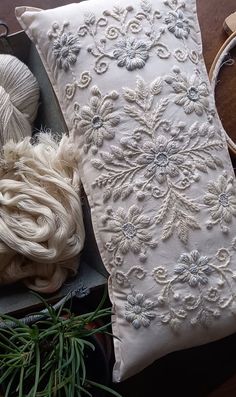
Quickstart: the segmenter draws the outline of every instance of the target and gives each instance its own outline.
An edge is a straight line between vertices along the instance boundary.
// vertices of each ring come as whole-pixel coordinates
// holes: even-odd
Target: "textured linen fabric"
[[[116,361],[113,374],[114,380],[119,381],[133,375],[158,358],[172,351],[206,343],[230,334],[236,330],[235,314],[236,258],[236,208],[235,181],[222,127],[216,112],[214,101],[202,56],[201,39],[197,17],[195,0],[182,1],[178,0],[92,0],[46,11],[26,7],[17,8],[16,14],[23,28],[36,45],[57,96],[72,138],[78,147],[78,165],[84,187],[89,201],[96,240],[105,266],[110,274],[109,291],[114,311],[113,326]]]

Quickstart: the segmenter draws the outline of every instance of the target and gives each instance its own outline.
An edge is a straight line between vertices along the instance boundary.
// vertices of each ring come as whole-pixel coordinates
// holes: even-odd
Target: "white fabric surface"
[[[235,331],[236,226],[235,219],[236,211],[235,180],[222,126],[216,113],[214,100],[202,56],[201,38],[198,24],[195,0],[182,1],[178,0],[118,0],[91,0],[57,9],[44,11],[25,7],[17,9],[16,14],[22,26],[36,45],[59,100],[68,127],[78,148],[79,170],[91,208],[94,230],[103,261],[110,274],[109,289],[114,311],[113,333],[120,339],[114,339],[116,359],[113,376],[116,382],[133,375],[158,358],[172,351],[213,341]]]

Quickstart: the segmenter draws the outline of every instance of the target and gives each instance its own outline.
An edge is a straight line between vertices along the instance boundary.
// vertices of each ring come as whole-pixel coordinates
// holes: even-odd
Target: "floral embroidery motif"
[[[123,316],[130,325],[136,329],[149,327],[154,320],[178,332],[187,325],[208,327],[227,309],[232,311],[235,304],[234,283],[236,275],[231,268],[232,251],[236,249],[236,237],[229,248],[220,248],[214,256],[206,256],[197,250],[177,255],[173,264],[156,266],[150,274],[145,265],[139,266],[136,261],[146,262],[149,250],[157,247],[156,234],[163,242],[176,234],[182,243],[187,244],[190,232],[201,228],[196,215],[202,207],[198,200],[192,200],[188,190],[206,173],[224,165],[215,153],[223,148],[222,139],[212,122],[213,113],[210,109],[208,98],[209,94],[207,83],[203,81],[198,70],[189,77],[175,67],[172,73],[148,83],[138,76],[135,88],[124,87],[122,100],[115,90],[104,96],[97,86],[91,88],[91,95],[86,106],[74,105],[74,128],[83,137],[83,149],[91,154],[91,164],[98,172],[92,187],[102,191],[104,202],[126,200],[132,195],[139,201],[151,199],[158,200],[148,217],[140,206],[118,206],[115,211],[109,206],[101,221],[108,236],[104,247],[109,252],[111,277],[119,286],[130,290],[123,311]],[[177,0],[167,0],[163,3],[172,10],[162,13],[154,9],[150,1],[142,0],[138,11],[131,6],[123,7],[118,6],[104,12],[100,18],[91,13],[84,14],[84,23],[75,33],[67,32],[68,23],[64,23],[62,28],[55,22],[49,34],[52,45],[52,51],[58,68],[71,72],[72,78],[65,88],[65,97],[69,100],[73,99],[77,89],[87,88],[92,80],[91,72],[83,71],[78,80],[73,71],[84,37],[90,42],[87,49],[95,61],[92,66],[98,75],[108,71],[110,61],[116,63],[118,67],[133,71],[144,68],[154,54],[165,60],[173,55],[179,63],[189,61],[198,64],[199,52],[189,50],[186,44],[192,32],[191,18],[184,14],[184,2]],[[223,174],[217,181],[209,183],[204,203],[209,209],[211,219],[207,225],[209,229],[218,223],[223,232],[228,232],[230,223],[236,215],[236,192],[232,179]],[[196,122],[191,125],[182,122],[172,123],[167,117],[167,109],[172,100],[188,115],[194,113],[200,117],[208,115],[208,122]],[[135,286],[147,277],[158,285],[158,294],[150,300]],[[113,145],[108,145],[104,140],[113,140],[122,115],[122,138]],[[180,44],[171,52],[163,42],[165,34]],[[130,122],[130,130],[125,129],[126,121]],[[169,92],[160,98],[164,91]],[[123,106],[122,112],[117,110]]]
[[[175,35],[176,38],[183,39],[183,38],[187,39],[190,33],[190,24],[189,20],[185,17],[184,13],[179,9],[176,11],[170,11],[166,17],[165,16],[164,21],[167,25],[168,30]]]
[[[178,147],[174,144],[172,139],[167,140],[165,136],[158,136],[155,141],[145,141],[143,145],[143,154],[140,154],[138,161],[140,164],[144,165],[146,170],[144,176],[147,178],[152,178],[154,175],[157,181],[157,182],[161,184],[167,180],[168,176],[173,178],[179,175],[179,171],[178,166],[184,162],[184,157],[180,155],[178,157]]]
[[[157,284],[163,287],[155,301],[156,306],[159,308],[159,316],[162,324],[170,326],[174,332],[179,332],[181,328],[181,324],[188,322],[193,326],[198,326],[209,327],[214,319],[220,317],[223,310],[232,306],[232,312],[235,298],[233,283],[236,277],[235,273],[230,269],[231,259],[230,249],[221,248],[214,257],[203,256],[196,250],[189,253],[182,253],[177,261],[178,265],[173,268],[173,276],[169,275],[167,271],[164,267],[158,267],[153,270],[153,277]],[[184,282],[186,288],[183,290],[181,286]]]
[[[192,63],[197,64],[199,61],[199,53],[195,50],[190,50],[188,45],[186,42],[189,37],[191,32],[194,28],[191,17],[187,18],[184,13],[185,3],[176,1],[165,1],[165,5],[169,7],[172,10],[168,12],[164,18],[164,22],[167,27],[168,31],[175,36],[177,40],[182,41],[183,46],[176,48],[173,52],[174,56],[178,62],[185,62],[189,59]]]
[[[68,83],[65,88],[65,95],[68,100],[72,100],[76,92],[77,87],[78,88],[83,89],[88,87],[92,80],[92,78],[90,72],[86,71],[83,71],[80,76],[79,81],[78,82],[75,76],[74,81],[72,84]]]
[[[117,65],[121,67],[126,67],[130,71],[143,68],[146,62],[149,57],[149,47],[147,43],[143,40],[137,40],[133,38],[128,37],[120,40],[116,45],[113,54],[115,59],[117,59]]]
[[[148,248],[154,248],[157,246],[157,242],[153,241],[152,236],[150,232],[154,224],[150,217],[143,215],[141,209],[134,205],[127,210],[119,207],[116,213],[112,209],[108,209],[106,215],[102,220],[106,231],[112,234],[110,241],[106,243],[105,247],[108,251],[113,253],[114,261],[112,262],[116,265],[121,265],[123,261],[123,256],[130,252],[136,255],[139,255],[139,260],[143,262],[147,259],[146,252]]]
[[[217,182],[210,182],[208,185],[208,192],[204,198],[204,202],[210,209],[211,219],[206,226],[210,229],[216,224],[220,224],[221,230],[227,233],[229,229],[228,225],[232,222],[232,218],[236,216],[236,191],[234,183],[234,180],[232,176],[228,177],[224,174],[219,176]]]
[[[91,98],[88,106],[84,106],[80,109],[80,105],[76,103],[74,107],[75,114],[74,121],[74,127],[76,131],[84,137],[84,151],[87,152],[92,145],[93,149],[93,153],[96,153],[98,147],[102,147],[104,139],[110,140],[110,139],[114,138],[115,134],[114,128],[119,124],[120,120],[118,113],[114,110],[114,106],[113,102],[118,99],[118,92],[113,91],[103,97],[101,92],[96,85],[91,90],[92,97]]]
[[[202,81],[198,71],[193,75],[189,77],[179,71],[181,69],[174,67],[174,74],[166,76],[165,80],[172,88],[175,94],[173,95],[174,103],[180,106],[183,106],[184,111],[186,114],[190,114],[194,112],[199,116],[202,116],[204,112],[209,112],[209,103],[208,99],[209,93],[208,88],[206,82]]]
[[[208,266],[209,258],[205,256],[201,257],[198,251],[193,251],[189,254],[182,254],[178,261],[178,266],[174,269],[174,273],[179,277],[177,279],[183,283],[187,282],[191,287],[195,287],[199,285],[204,285],[208,283],[208,276],[212,273],[212,269]]]
[[[151,310],[154,308],[154,304],[151,300],[147,299],[146,300],[144,295],[139,293],[140,294],[132,295],[128,295],[127,298],[127,302],[125,306],[125,316],[126,320],[132,324],[134,328],[138,329],[142,326],[145,327],[149,327],[151,323],[151,322],[156,316],[155,312]]]
[[[76,61],[81,47],[80,41],[88,35],[92,42],[87,47],[88,52],[95,58],[94,71],[98,74],[103,74],[109,69],[109,60],[116,60],[119,67],[124,67],[130,71],[143,68],[148,60],[149,56],[155,54],[162,59],[166,59],[171,56],[171,52],[161,39],[167,30],[177,38],[183,42],[183,47],[174,50],[173,54],[179,62],[184,62],[188,59],[194,63],[198,63],[199,57],[196,51],[189,51],[184,40],[186,40],[190,34],[192,27],[191,21],[185,15],[183,11],[185,6],[184,2],[164,2],[171,10],[164,16],[160,11],[154,10],[152,4],[147,0],[140,0],[140,10],[135,10],[133,6],[122,7],[118,6],[114,6],[112,10],[105,10],[99,18],[93,12],[86,12],[84,15],[84,24],[78,27],[75,33],[65,31],[70,24],[66,21],[61,28],[57,22],[52,25],[52,29],[48,33],[49,40],[53,40],[52,45],[52,51],[56,59],[57,66],[67,72]],[[67,87],[66,92],[68,100],[72,98],[72,93],[80,84],[75,81],[73,87]],[[163,20],[165,26],[160,26],[159,20]]]
[[[222,161],[211,152],[223,148],[222,137],[218,137],[214,127],[207,123],[200,124],[196,122],[189,128],[183,123],[173,125],[163,117],[169,102],[169,98],[163,98],[157,103],[156,99],[163,89],[163,82],[161,78],[155,79],[151,84],[147,84],[142,78],[138,77],[136,89],[124,88],[124,98],[129,104],[124,106],[124,110],[127,116],[136,122],[137,127],[133,129],[131,135],[123,135],[120,141],[120,146],[111,145],[109,152],[99,151],[100,159],[91,159],[92,166],[100,171],[92,186],[103,189],[104,203],[112,198],[115,202],[119,199],[124,200],[134,193],[138,200],[143,200],[147,197],[151,196],[161,201],[159,209],[156,215],[156,223],[163,226],[161,239],[165,240],[171,237],[175,231],[182,242],[186,244],[190,230],[200,229],[195,217],[200,207],[184,193],[192,184],[198,181],[200,177],[199,172],[205,173],[210,169],[215,169],[223,166]]]
[[[124,8],[119,6],[114,6],[111,11],[105,10],[101,16],[97,18],[93,12],[86,12],[84,15],[84,24],[80,26],[75,33],[65,31],[70,22],[65,22],[61,29],[57,22],[53,23],[52,28],[48,33],[49,40],[53,40],[52,45],[52,51],[56,59],[57,66],[67,72],[76,61],[81,47],[80,41],[86,36],[90,37],[92,42],[88,45],[87,50],[95,59],[94,69],[96,73],[101,74],[105,73],[109,67],[109,60],[116,60],[119,67],[125,67],[130,71],[143,68],[148,60],[149,56],[155,52],[158,57],[165,59],[171,57],[171,52],[161,40],[166,30],[173,34],[177,39],[183,41],[183,48],[177,48],[172,53],[179,62],[185,62],[188,58],[194,63],[198,63],[199,57],[197,52],[193,50],[189,51],[184,41],[188,38],[192,27],[191,21],[184,14],[183,10],[186,5],[182,2],[174,2],[168,1],[164,3],[171,9],[164,17],[159,10],[153,10],[152,4],[147,0],[140,0],[140,10],[136,11],[131,5]],[[72,92],[81,85],[75,81],[72,88],[70,85],[66,90],[67,98],[73,97]],[[164,20],[164,26],[158,28],[157,20]],[[137,34],[141,34],[137,39]]]
[[[59,24],[55,22],[52,27],[48,34],[49,39],[53,40],[53,53],[55,57],[58,68],[63,69],[66,73],[70,69],[71,65],[76,64],[77,57],[80,51],[80,43],[78,38],[76,34],[72,34],[71,32],[65,32],[65,27],[66,29],[69,25],[68,21],[64,23],[62,28],[60,30]]]
[[[124,315],[125,319],[138,329],[143,325],[141,318],[145,317],[146,310],[151,312],[151,316],[147,319],[152,320],[160,321],[162,325],[169,326],[175,333],[179,333],[188,324],[194,327],[199,326],[206,328],[210,327],[213,321],[221,316],[222,312],[226,309],[230,310],[234,315],[235,311],[235,296],[234,292],[235,288],[236,274],[230,267],[232,257],[231,253],[235,248],[235,242],[236,238],[234,238],[230,247],[219,249],[216,254],[210,257],[201,255],[199,251],[195,250],[189,253],[182,253],[179,257],[175,266],[168,266],[171,270],[167,271],[167,266],[159,266],[153,269],[152,274],[153,280],[161,287],[158,293],[151,302],[142,294],[136,292],[136,284],[148,275],[140,266],[134,266],[126,273],[119,270],[115,270],[114,277],[118,284],[126,288],[129,287],[131,292],[128,296]],[[137,319],[138,327],[133,323]],[[147,327],[151,323],[147,321]],[[183,283],[185,287],[183,290]]]
[[[108,60],[117,60],[118,67],[125,67],[130,71],[143,68],[152,50],[156,49],[156,55],[162,58],[169,58],[170,52],[166,45],[159,41],[164,33],[164,28],[155,29],[156,21],[162,17],[159,11],[152,9],[152,4],[146,0],[141,0],[140,5],[140,11],[136,12],[132,6],[123,7],[115,6],[111,11],[107,10],[103,12],[103,16],[98,18],[92,13],[85,15],[84,21],[84,25],[80,26],[78,30],[78,34],[81,38],[89,35],[92,39],[94,43],[88,46],[88,51],[95,59],[94,71],[99,74],[105,73],[108,69],[109,65]],[[141,38],[134,38],[138,33],[143,33]],[[105,31],[103,36],[99,35]]]

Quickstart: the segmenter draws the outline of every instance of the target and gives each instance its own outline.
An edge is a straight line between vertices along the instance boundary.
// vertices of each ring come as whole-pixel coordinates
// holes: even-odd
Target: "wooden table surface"
[[[202,373],[196,372],[195,383],[193,375],[193,383],[190,387],[188,397],[198,396],[199,397],[207,396],[212,397],[236,397],[236,354],[231,358],[230,365],[227,360],[227,354],[230,355],[230,342],[235,350],[235,338],[228,342],[229,346],[224,349],[229,349],[226,353],[221,344],[214,348],[201,354],[197,359],[201,363],[201,357],[209,358],[209,366],[205,361],[202,364],[204,368]],[[204,58],[208,69],[209,70],[217,51],[224,42],[227,36],[223,31],[222,26],[225,19],[228,15],[236,10],[236,0],[197,0],[199,18],[203,41]],[[236,141],[236,65],[224,67],[220,75],[219,82],[217,86],[216,99],[217,106],[220,117],[225,128],[229,135]],[[17,22],[14,15],[14,7],[24,5],[30,5],[41,8],[50,8],[59,6],[70,3],[72,0],[0,0],[0,18],[6,21],[10,29],[10,34],[21,29]],[[156,379],[152,380],[149,374],[145,379],[142,375],[130,381],[124,387],[120,389],[125,397],[145,397],[149,395],[154,397],[158,396],[162,397],[166,397],[170,396],[167,391],[161,392],[158,388],[159,381],[156,375]],[[172,375],[179,369],[174,367],[173,361],[178,366],[177,360],[186,357],[181,355],[174,361],[162,360],[162,369],[159,373],[166,367],[166,371],[169,372],[169,381],[173,382],[178,380],[172,380]],[[179,395],[177,387],[175,395],[182,397],[187,395],[183,385],[188,384],[188,374],[182,372],[182,383],[184,392]],[[190,361],[188,366],[182,366],[184,372],[188,367],[192,365],[193,371],[197,370],[194,361],[196,358],[196,353],[187,357]],[[150,393],[144,394],[138,388],[142,382],[147,382],[146,386],[146,390],[155,385],[155,390]],[[204,389],[204,382],[211,384],[214,391],[209,394],[209,387]],[[236,60],[236,49],[231,52],[232,57]],[[225,373],[225,378],[221,380],[221,373]],[[216,354],[220,354],[214,358],[207,357]],[[202,388],[197,386],[202,382]],[[181,371],[179,370],[179,376],[181,376]],[[175,390],[174,384],[172,389]],[[225,368],[228,364],[229,368]],[[203,379],[199,379],[201,375]],[[214,386],[214,382],[218,387]]]

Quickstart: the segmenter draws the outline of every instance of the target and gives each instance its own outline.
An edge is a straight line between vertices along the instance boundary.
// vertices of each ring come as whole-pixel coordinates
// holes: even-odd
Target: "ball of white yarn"
[[[78,255],[82,250],[85,236],[82,209],[80,197],[80,182],[76,168],[74,148],[67,137],[63,137],[59,145],[50,135],[40,133],[38,144],[34,146],[30,143],[30,137],[18,143],[10,141],[3,147],[2,154],[0,158],[0,284],[6,284],[21,280],[30,288],[37,291],[51,293],[57,290],[69,275],[75,274],[78,266]]]
[[[0,149],[10,138],[16,142],[27,136],[31,136],[32,127],[31,126],[36,116],[38,107],[39,93],[39,88],[35,78],[26,65],[15,57],[10,55],[0,54]]]

